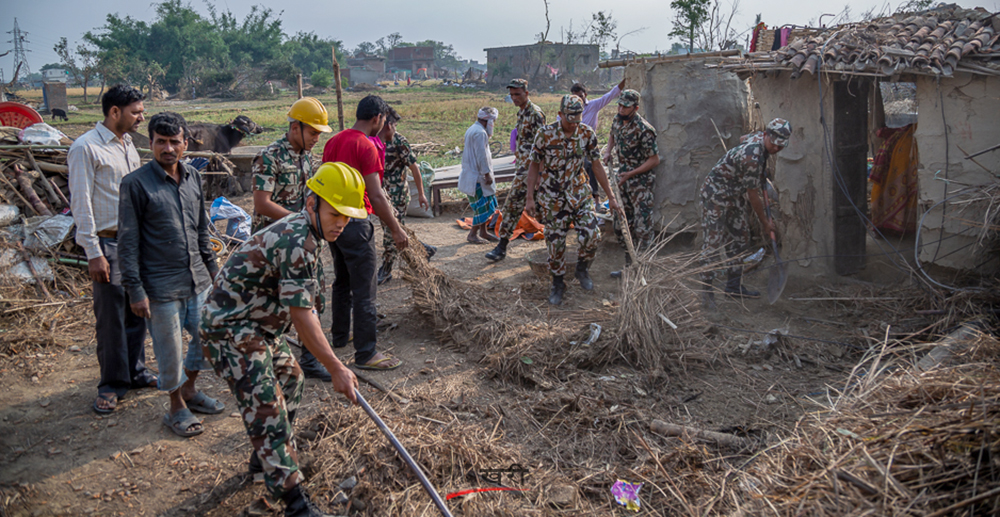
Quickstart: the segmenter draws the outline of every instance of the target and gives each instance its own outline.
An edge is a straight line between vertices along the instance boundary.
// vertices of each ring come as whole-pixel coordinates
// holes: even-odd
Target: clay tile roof
[[[1000,75],[1000,16],[994,15],[981,8],[965,9],[952,4],[916,13],[901,13],[870,21],[820,29],[793,29],[789,44],[774,51],[749,54],[723,64],[722,68],[742,72],[765,70],[791,70],[793,80],[806,72],[814,74],[821,70],[832,73],[890,76],[903,73],[943,76],[951,76],[956,71],[985,75]]]

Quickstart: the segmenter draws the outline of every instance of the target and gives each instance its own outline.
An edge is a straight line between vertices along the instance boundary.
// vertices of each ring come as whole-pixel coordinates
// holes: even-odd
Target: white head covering
[[[478,119],[487,121],[486,130],[487,134],[492,137],[494,130],[494,122],[497,118],[499,114],[498,110],[496,108],[488,107],[482,107],[478,113]]]

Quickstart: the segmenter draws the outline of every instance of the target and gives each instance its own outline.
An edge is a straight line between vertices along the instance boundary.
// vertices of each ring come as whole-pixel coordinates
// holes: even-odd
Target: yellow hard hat
[[[296,120],[309,125],[319,131],[324,132],[333,132],[328,123],[328,113],[326,109],[318,99],[311,97],[304,97],[294,102],[287,114],[289,118]]]
[[[364,179],[356,169],[342,162],[328,162],[322,164],[315,173],[307,182],[306,186],[342,214],[354,218],[365,218],[369,215],[364,204],[365,186]]]

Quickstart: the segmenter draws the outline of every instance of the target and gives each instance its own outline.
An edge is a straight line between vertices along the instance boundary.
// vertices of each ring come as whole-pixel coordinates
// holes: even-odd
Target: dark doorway
[[[866,214],[868,205],[867,183],[868,131],[868,107],[870,80],[854,78],[849,81],[836,81],[833,86],[833,105],[834,109],[833,132],[833,142],[835,169],[833,173],[834,236],[834,269],[838,275],[847,275],[855,273],[865,268],[867,230],[862,214]]]

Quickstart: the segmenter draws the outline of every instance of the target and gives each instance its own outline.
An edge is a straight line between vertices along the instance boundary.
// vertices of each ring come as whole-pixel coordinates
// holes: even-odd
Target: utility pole
[[[13,60],[14,76],[12,79],[12,84],[16,82],[19,71],[22,66],[26,77],[31,73],[27,59],[24,44],[28,42],[27,38],[28,32],[20,30],[15,17],[13,31],[8,31],[7,34],[12,34],[13,39],[7,43],[13,43],[14,47],[14,55]]]

